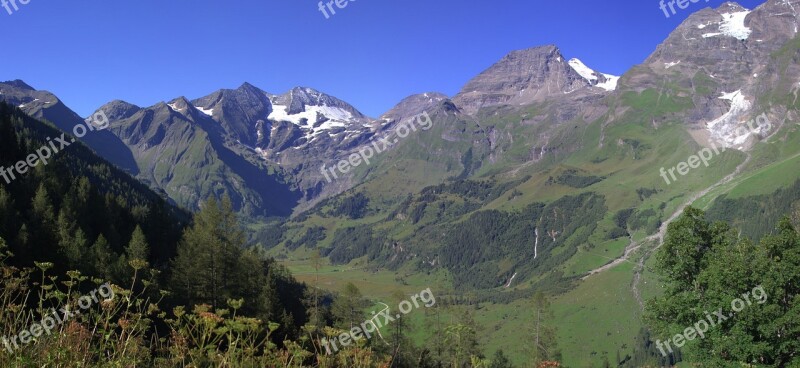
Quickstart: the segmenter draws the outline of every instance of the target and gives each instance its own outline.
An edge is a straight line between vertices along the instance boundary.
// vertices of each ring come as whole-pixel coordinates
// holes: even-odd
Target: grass
[[[622,356],[632,352],[632,343],[642,323],[640,319],[640,310],[631,290],[633,264],[624,263],[607,271],[590,277],[576,288],[556,298],[552,303],[558,328],[559,345],[564,353],[564,365],[572,367],[599,366],[605,355],[613,362],[618,350]]]

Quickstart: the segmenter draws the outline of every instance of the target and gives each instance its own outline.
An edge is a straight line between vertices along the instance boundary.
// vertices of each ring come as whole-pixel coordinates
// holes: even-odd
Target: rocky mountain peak
[[[173,110],[180,113],[187,113],[195,108],[189,100],[185,97],[181,96],[166,104]]]
[[[447,95],[436,92],[429,92],[427,93],[417,94],[406,97],[391,109],[381,116],[381,119],[387,121],[395,121],[404,119],[404,118],[420,114],[424,111],[428,111],[429,112],[444,102],[450,101]]]
[[[559,96],[571,93],[592,85],[589,81],[579,74],[567,61],[556,46],[548,45],[527,49],[514,51],[510,53],[466,84],[458,95],[454,96],[453,101],[467,113],[474,113],[483,107],[497,105],[523,105],[546,99],[552,96]]]
[[[35,91],[35,89],[23,81],[19,79],[15,79],[17,80],[2,82],[2,84],[22,89],[31,91]]]
[[[339,99],[308,87],[295,87],[286,93],[281,95],[275,96],[271,99],[274,109],[278,109],[278,105],[288,115],[300,114],[308,111],[307,106],[333,108],[345,111],[354,118],[360,119],[367,118],[351,105]]]
[[[102,111],[108,116],[110,120],[117,120],[126,119],[134,115],[138,112],[142,110],[142,108],[136,105],[120,100],[114,100],[100,107],[97,111]]]

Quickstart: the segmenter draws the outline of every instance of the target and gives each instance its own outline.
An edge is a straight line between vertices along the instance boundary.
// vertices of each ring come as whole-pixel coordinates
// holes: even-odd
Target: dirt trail
[[[697,200],[720,186],[728,183],[734,179],[751,160],[751,156],[748,152],[746,159],[740,164],[736,168],[733,172],[710,186],[698,192],[677,208],[675,212],[665,221],[662,224],[657,233],[649,236],[639,243],[631,239],[622,256],[605,265],[591,271],[581,279],[584,280],[593,275],[610,269],[624,262],[631,262],[630,259],[633,254],[644,245],[649,244],[655,241],[655,246],[647,250],[644,255],[639,258],[634,269],[634,277],[632,283],[632,290],[637,301],[642,308],[644,303],[641,298],[641,294],[638,286],[641,281],[641,274],[644,268],[644,263],[646,259],[662,245],[669,225],[681,215],[686,208]]]

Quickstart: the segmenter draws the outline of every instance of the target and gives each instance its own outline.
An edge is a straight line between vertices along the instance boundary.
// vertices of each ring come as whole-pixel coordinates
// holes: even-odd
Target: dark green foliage
[[[363,256],[369,254],[371,259],[375,259],[381,250],[383,243],[382,238],[374,234],[370,226],[358,226],[337,230],[332,241],[332,247],[326,250],[323,255],[328,257],[333,264],[346,264],[352,260]]]
[[[607,239],[615,239],[623,237],[629,236],[628,230],[628,224],[630,216],[634,213],[635,209],[631,208],[632,209],[624,209],[617,212],[614,216],[614,222],[616,226],[607,234]]]
[[[357,194],[339,199],[338,202],[333,209],[329,212],[329,216],[337,217],[341,216],[345,216],[352,219],[361,219],[367,212],[367,208],[370,200],[362,193],[357,193]]]
[[[450,194],[459,196],[468,199],[472,199],[484,202],[488,202],[494,200],[507,191],[530,179],[530,175],[518,180],[499,184],[493,180],[487,181],[457,180],[434,186],[424,188],[420,193],[420,197],[419,201],[427,202],[431,202],[440,195],[445,194]]]
[[[651,144],[643,143],[637,140],[626,138],[622,140],[625,145],[630,146],[632,151],[634,160],[638,160],[645,156],[644,154],[652,148]]]
[[[427,204],[426,202],[424,202],[417,204],[414,208],[414,209],[410,214],[410,219],[413,224],[415,224],[419,222],[424,215]]]
[[[326,228],[319,226],[313,226],[315,227],[308,228],[301,238],[296,241],[291,240],[287,240],[285,244],[286,248],[290,250],[294,250],[304,245],[308,248],[312,249],[317,247],[318,242],[324,240],[326,236]]]
[[[757,240],[768,234],[774,229],[774,225],[786,214],[790,213],[793,204],[800,199],[800,179],[788,188],[782,188],[770,194],[731,199],[723,195],[718,198],[707,212],[708,218],[712,221],[721,221],[729,223],[741,230],[742,234],[752,239]]]
[[[79,269],[95,276],[109,277],[111,281],[120,282],[112,268],[124,254],[136,228],[147,238],[158,240],[145,261],[164,271],[169,259],[174,256],[182,228],[189,217],[187,213],[169,205],[159,196],[137,181],[100,158],[80,143],[75,143],[52,155],[47,165],[41,164],[10,183],[0,178],[0,236],[9,240],[9,246],[16,255],[12,261],[18,265],[31,265],[33,260],[54,262],[61,272],[71,269]],[[32,152],[45,145],[47,137],[60,137],[62,133],[50,125],[32,119],[13,107],[0,102],[0,165],[8,167],[25,158]]]
[[[628,223],[630,216],[634,213],[635,209],[632,208],[628,209],[624,209],[617,212],[614,217],[614,221],[617,227],[624,229],[628,227]]]
[[[493,356],[491,360],[491,365],[490,363],[489,368],[514,368],[510,361],[505,355],[502,349],[498,349]]]
[[[738,231],[723,223],[710,224],[702,211],[689,207],[680,218],[670,224],[665,240],[657,255],[656,268],[664,278],[663,295],[647,302],[645,319],[663,341],[708,318],[704,311],[719,311],[728,318],[713,320],[715,324],[704,333],[705,338],[692,341],[683,347],[683,356],[691,355],[693,361],[705,363],[709,366],[731,366],[758,361],[759,366],[777,367],[794,366],[800,363],[796,354],[800,349],[800,307],[800,235],[791,225],[788,219],[782,220],[772,236],[764,237],[758,245],[738,235]],[[728,314],[735,309],[733,301],[738,299],[743,302],[736,314]]]
[[[614,217],[614,221],[617,228],[612,230],[613,236],[609,236],[610,239],[614,239],[620,237],[629,235],[627,229],[634,230],[632,231],[643,229],[648,233],[653,233],[661,226],[660,216],[652,209],[637,209],[631,208],[629,209],[624,209],[617,212]]]
[[[674,353],[664,357],[655,345],[649,330],[643,328],[639,332],[636,338],[633,354],[617,360],[619,366],[625,368],[636,368],[650,366],[664,367],[669,366],[673,366],[680,361],[681,356],[680,349],[675,349]]]
[[[243,298],[247,301],[239,312],[281,323],[281,337],[292,336],[306,318],[301,298],[305,289],[273,261],[242,247],[244,243],[238,220],[228,212],[218,211],[210,222],[202,214],[190,230],[182,234],[191,217],[188,213],[169,204],[160,196],[122,171],[101,159],[80,143],[73,143],[63,150],[53,154],[47,165],[41,164],[10,183],[0,178],[0,238],[5,238],[14,257],[7,260],[16,266],[32,266],[34,261],[54,263],[51,272],[62,275],[69,270],[78,270],[83,274],[119,285],[130,285],[135,263],[139,271],[139,280],[174,286],[179,283],[167,283],[169,279],[191,276],[191,288],[206,289],[196,293],[188,292],[189,288],[176,287],[165,308],[177,305],[192,307],[192,303],[207,303],[227,308],[226,298]],[[9,167],[47,143],[46,137],[60,137],[62,133],[50,125],[32,119],[13,107],[0,102],[0,166]],[[221,261],[208,268],[205,245],[219,247]],[[192,244],[177,261],[182,267],[173,271],[171,261],[175,256],[183,235],[183,244]],[[225,268],[227,281],[214,271]],[[210,280],[217,283],[215,287],[205,288]],[[151,269],[162,276],[153,280]],[[230,210],[230,203],[226,202],[225,209]]]
[[[270,249],[281,243],[285,239],[286,228],[284,223],[280,222],[276,223],[270,223],[257,231],[253,238],[254,242],[261,245],[266,249]]]
[[[606,238],[610,240],[626,237],[629,235],[626,229],[616,227],[611,229],[608,233]]]
[[[599,182],[605,179],[604,177],[590,176],[584,176],[578,175],[578,171],[573,169],[568,169],[570,170],[565,170],[562,174],[555,178],[549,177],[547,184],[559,184],[564,185],[575,188],[584,188],[590,186]]]
[[[640,201],[644,201],[644,200],[649,198],[653,195],[658,193],[659,192],[657,189],[639,188],[636,191]]]
[[[365,317],[364,309],[369,305],[367,301],[363,296],[359,289],[352,283],[347,283],[341,293],[337,295],[331,307],[331,311],[335,320],[335,326],[342,329],[347,330],[359,325],[364,321]]]
[[[628,219],[628,225],[630,229],[635,230],[643,229],[647,233],[654,233],[659,229],[662,223],[660,215],[653,209],[638,209],[631,218]]]
[[[592,193],[585,193],[577,196],[566,196],[548,205],[534,204],[519,212],[483,211],[473,214],[468,220],[449,227],[445,236],[440,239],[442,243],[440,258],[443,266],[447,267],[453,274],[456,287],[463,288],[492,288],[500,286],[516,272],[518,281],[528,276],[543,275],[568,259],[576,252],[577,246],[586,240],[606,211],[603,197]],[[510,272],[500,273],[497,263],[502,260],[513,260],[515,263]],[[533,262],[536,228],[539,232],[538,257]],[[564,250],[553,254],[553,249],[564,246]]]
[[[471,146],[463,156],[461,162],[463,169],[459,175],[454,178],[457,180],[462,180],[467,178],[480,166],[480,162],[473,161],[473,151]]]
[[[498,198],[511,189],[530,179],[530,175],[517,180],[500,184],[492,180],[487,181],[455,180],[439,185],[424,188],[416,198],[410,195],[388,216],[388,220],[392,220],[402,214],[413,224],[417,224],[423,217],[426,211],[431,209],[431,204],[437,203],[436,218],[438,222],[455,219],[479,208],[483,205]],[[449,198],[455,196],[463,201],[455,201]]]

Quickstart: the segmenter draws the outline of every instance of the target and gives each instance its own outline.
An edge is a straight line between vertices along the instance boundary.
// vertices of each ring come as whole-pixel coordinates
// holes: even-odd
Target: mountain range
[[[800,39],[798,31],[800,0],[769,0],[751,11],[733,2],[695,12],[679,25],[644,61],[618,76],[595,71],[578,59],[565,57],[556,45],[548,45],[511,52],[470,80],[454,97],[435,92],[411,95],[378,117],[366,116],[344,101],[311,88],[298,87],[282,94],[269,93],[248,83],[191,100],[181,96],[146,108],[117,99],[97,108],[110,118],[109,128],[83,137],[83,144],[182,207],[196,211],[208,197],[228,195],[253,231],[252,239],[286,262],[306,262],[316,250],[330,262],[329,282],[394,280],[395,284],[441,285],[455,301],[469,294],[469,303],[489,303],[485,317],[523,318],[521,301],[542,290],[561,295],[554,305],[564,311],[555,317],[566,330],[560,344],[575,355],[572,367],[599,363],[596,352],[628,351],[643,321],[638,317],[645,300],[660,292],[651,257],[661,244],[669,226],[689,204],[705,210],[709,219],[729,221],[754,240],[769,234],[780,218],[800,206],[800,101]],[[68,132],[83,119],[52,94],[18,81],[0,82],[0,99]],[[413,131],[386,151],[329,182],[321,171],[394,134],[405,121],[424,112],[433,119],[432,129]],[[671,182],[663,181],[659,169],[676,167],[712,144],[725,148],[708,163]],[[495,324],[486,338],[498,345],[519,343],[514,323]],[[765,118],[769,125],[743,131],[748,122]],[[589,332],[574,326],[579,323],[597,329]]]
[[[577,59],[567,62],[555,45],[513,52],[466,84],[462,92],[452,98],[433,92],[410,96],[378,118],[367,117],[351,105],[337,98],[310,88],[298,87],[278,96],[246,83],[236,89],[222,89],[207,96],[192,100],[180,97],[148,107],[140,107],[118,99],[99,107],[111,120],[110,129],[86,138],[84,142],[99,154],[187,208],[196,209],[201,200],[211,194],[229,194],[238,209],[249,216],[287,216],[319,201],[351,188],[370,175],[370,167],[332,183],[325,182],[318,168],[335,162],[385,136],[403,120],[426,111],[453,117],[462,122],[474,123],[478,109],[510,105],[524,105],[553,100],[569,105],[572,101],[598,99],[614,90],[618,77],[594,72]],[[81,118],[53,94],[35,89],[18,80],[0,83],[2,98],[33,116],[53,122],[68,132]],[[441,137],[465,141],[472,139],[452,128]],[[464,152],[447,152],[449,167],[463,160]],[[488,147],[475,147],[488,152],[493,149],[490,141]],[[495,133],[485,132],[489,141]],[[561,98],[564,94],[569,94],[567,101]]]

